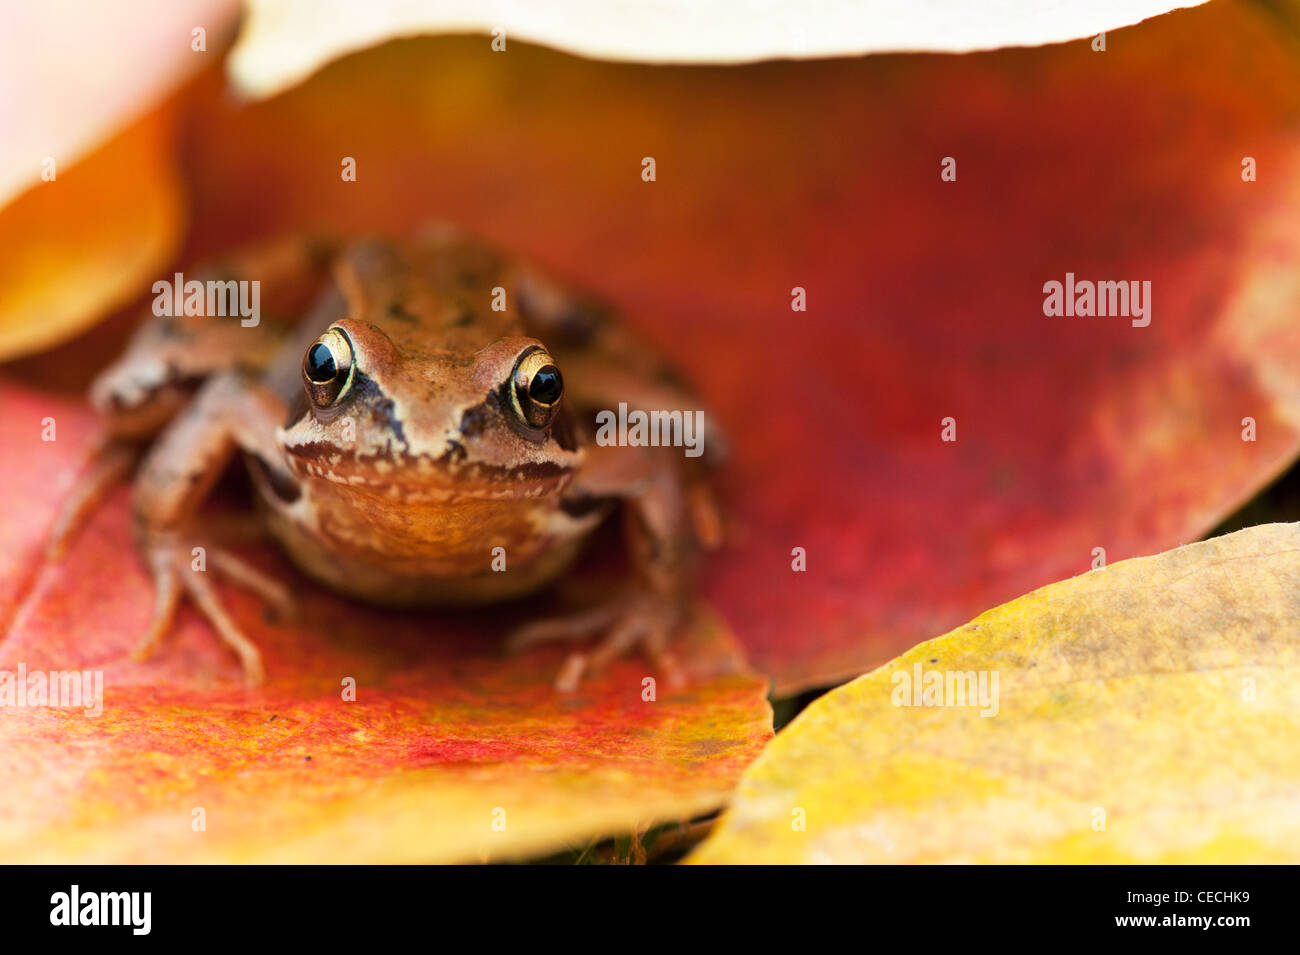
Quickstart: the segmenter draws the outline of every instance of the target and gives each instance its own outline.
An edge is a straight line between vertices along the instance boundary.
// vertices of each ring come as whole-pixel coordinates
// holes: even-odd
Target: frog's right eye
[[[336,403],[346,392],[351,383],[353,367],[353,351],[351,343],[346,334],[338,328],[331,328],[308,348],[303,360],[303,376],[304,384],[313,402],[320,408],[326,408]]]

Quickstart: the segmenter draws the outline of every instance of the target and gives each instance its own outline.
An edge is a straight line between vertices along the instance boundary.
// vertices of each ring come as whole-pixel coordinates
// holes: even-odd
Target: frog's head
[[[401,326],[386,328],[363,319],[349,318],[333,323],[303,354],[302,375],[306,409],[282,434],[283,446],[300,478],[354,487],[410,502],[466,498],[517,500],[552,495],[562,490],[582,460],[569,410],[563,406],[564,384],[560,369],[539,340],[510,333],[486,342],[481,337],[404,335]]]

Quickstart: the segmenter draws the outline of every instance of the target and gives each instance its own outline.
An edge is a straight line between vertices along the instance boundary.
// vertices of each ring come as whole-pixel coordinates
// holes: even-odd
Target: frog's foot
[[[153,617],[147,633],[132,652],[133,659],[142,661],[149,658],[170,630],[183,592],[187,594],[225,642],[239,657],[247,684],[253,686],[263,683],[265,675],[260,653],[226,611],[205,570],[197,568],[209,565],[217,572],[260,597],[283,618],[294,616],[294,603],[287,588],[243,560],[223,550],[170,535],[149,535],[142,545],[154,578],[156,599]],[[205,563],[199,565],[199,547]]]
[[[563,640],[579,640],[603,631],[605,635],[590,652],[574,652],[566,659],[555,681],[557,692],[568,693],[575,691],[585,673],[601,668],[638,647],[659,671],[671,687],[678,688],[686,684],[683,672],[668,647],[672,635],[681,624],[682,616],[668,600],[651,594],[634,593],[618,597],[605,604],[567,616],[538,621],[515,629],[507,638],[506,647],[512,653],[522,652],[540,644]]]

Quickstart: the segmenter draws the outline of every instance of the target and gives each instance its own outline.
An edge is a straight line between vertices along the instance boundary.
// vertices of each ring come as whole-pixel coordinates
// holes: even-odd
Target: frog
[[[628,553],[627,580],[595,604],[519,625],[506,635],[505,650],[516,654],[550,641],[576,643],[554,678],[557,691],[574,692],[586,675],[638,649],[674,687],[687,682],[673,648],[689,614],[700,555],[721,542],[721,522],[709,479],[722,445],[693,462],[671,447],[637,447],[593,441],[593,415],[624,402],[644,409],[701,409],[703,404],[670,363],[631,330],[611,305],[457,227],[437,221],[404,236],[297,236],[269,239],[201,267],[199,282],[259,281],[264,307],[257,320],[205,315],[146,315],[119,356],[94,377],[88,395],[103,424],[88,468],[52,528],[46,558],[56,560],[112,486],[130,477],[132,535],[155,588],[153,618],[132,654],[143,661],[159,651],[182,601],[188,598],[238,660],[250,688],[267,679],[260,651],[227,609],[211,574],[194,570],[196,550],[220,579],[255,594],[279,618],[295,614],[292,588],[213,538],[202,507],[220,477],[242,456],[251,486],[252,524],[275,541],[300,574],[351,599],[384,607],[486,606],[533,595],[565,579],[596,529],[621,512],[622,545]]]

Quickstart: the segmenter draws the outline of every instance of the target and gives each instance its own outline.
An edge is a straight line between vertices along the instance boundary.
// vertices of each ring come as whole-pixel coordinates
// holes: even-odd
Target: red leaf
[[[759,664],[785,692],[854,675],[998,602],[1090,568],[1097,546],[1112,560],[1163,550],[1198,536],[1294,459],[1300,439],[1300,294],[1295,285],[1300,158],[1289,123],[1300,107],[1293,54],[1268,16],[1247,5],[1215,4],[1110,34],[1105,54],[1088,43],[964,56],[895,56],[712,69],[597,64],[518,44],[497,56],[480,37],[401,40],[333,64],[299,90],[246,109],[216,102],[192,124],[187,161],[195,186],[194,254],[302,224],[401,230],[430,215],[453,219],[603,292],[680,362],[719,411],[735,446],[725,497],[738,527],[733,550],[716,564],[707,588]],[[1153,321],[1142,329],[1123,319],[1044,317],[1044,282],[1079,279],[1152,281]],[[807,549],[808,572],[791,573],[791,548]],[[1242,157],[1256,158],[1260,181],[1242,182]],[[791,312],[792,287],[807,289],[808,312]],[[957,159],[957,182],[940,181],[942,157]],[[357,182],[340,180],[342,157],[357,159]],[[957,442],[940,441],[942,418],[957,419]],[[1256,418],[1258,441],[1242,442],[1242,417]],[[656,182],[641,180],[644,156],[656,158]]]

